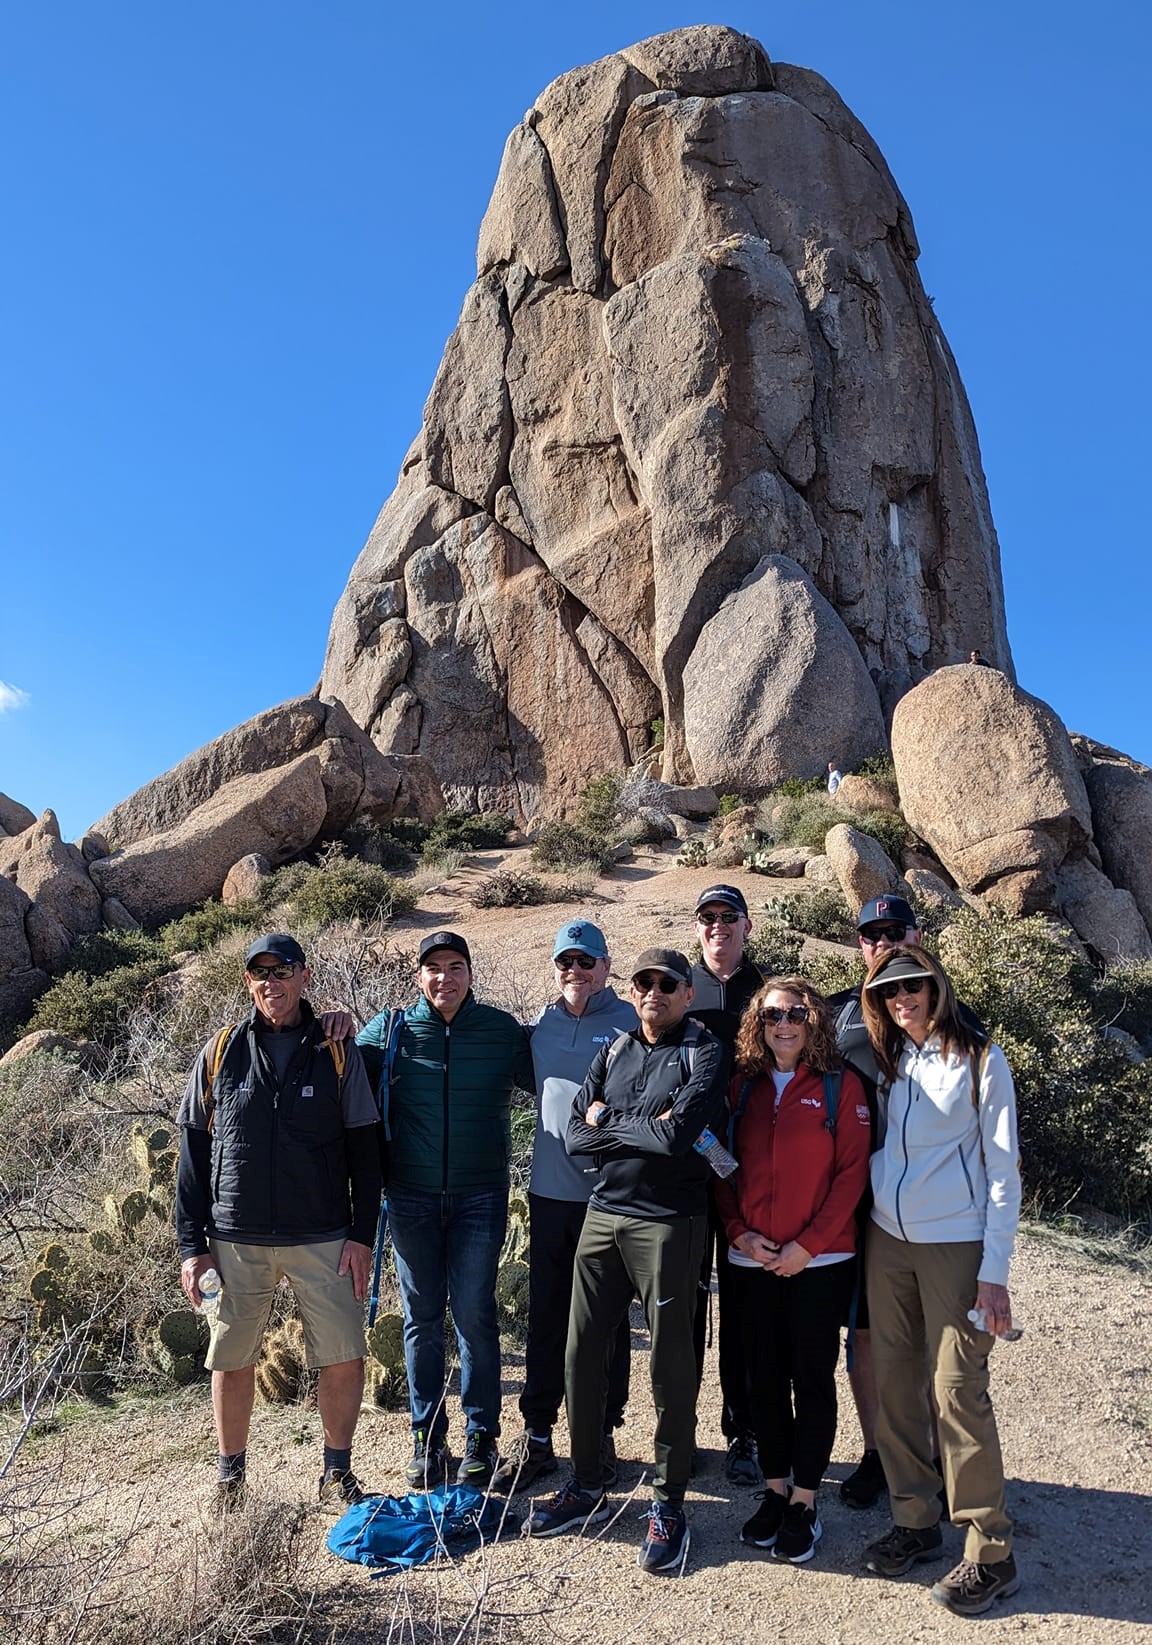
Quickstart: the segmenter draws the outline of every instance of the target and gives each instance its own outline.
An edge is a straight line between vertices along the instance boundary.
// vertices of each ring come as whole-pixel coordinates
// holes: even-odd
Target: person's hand
[[[182,1264],[180,1274],[181,1286],[192,1307],[198,1310],[204,1300],[199,1289],[199,1278],[215,1266],[215,1261],[211,1254],[206,1252],[193,1257],[186,1258]]]
[[[801,1272],[811,1260],[811,1254],[796,1241],[790,1241],[778,1250],[773,1261],[765,1266],[781,1277],[792,1277]]]
[[[597,1099],[591,1103],[585,1114],[585,1121],[589,1126],[596,1127],[600,1113],[607,1111],[607,1105],[603,1102]]]
[[[340,1041],[354,1037],[357,1031],[356,1021],[351,1014],[344,1010],[336,1010],[322,1013],[320,1020],[323,1035],[327,1040]]]
[[[753,1230],[748,1230],[735,1241],[737,1249],[764,1267],[768,1267],[777,1256],[779,1249],[778,1245]]]
[[[987,1282],[978,1282],[975,1309],[985,1311],[987,1330],[993,1335],[1002,1337],[1011,1328],[1012,1322],[1010,1297],[1007,1287]]]
[[[344,1243],[338,1267],[338,1275],[343,1276],[350,1272],[352,1276],[354,1293],[357,1300],[362,1300],[367,1296],[372,1255],[371,1247],[348,1238]]]

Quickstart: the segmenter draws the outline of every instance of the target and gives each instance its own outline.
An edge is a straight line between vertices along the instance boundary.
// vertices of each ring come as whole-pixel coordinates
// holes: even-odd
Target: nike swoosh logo
[[[658,1308],[662,1307],[676,1299],[673,1297],[662,1299],[657,1299],[655,1306]]]

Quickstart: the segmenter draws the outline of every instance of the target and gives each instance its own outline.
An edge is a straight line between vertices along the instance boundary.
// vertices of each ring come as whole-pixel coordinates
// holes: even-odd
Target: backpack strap
[[[379,1114],[386,1140],[391,1141],[389,1117],[391,1087],[394,1074],[394,1066],[401,1034],[405,1024],[405,1011],[403,1007],[390,1010],[383,1050],[381,1072],[375,1095]]]
[[[822,1075],[825,1110],[824,1128],[835,1137],[840,1092],[843,1072],[842,1068]]]
[[[693,1075],[700,1044],[701,1025],[696,1019],[688,1018],[679,1049],[682,1077],[687,1082]]]
[[[220,1030],[210,1043],[204,1060],[202,1102],[207,1118],[207,1130],[210,1134],[213,1130],[215,1107],[214,1085],[228,1045],[240,1024],[230,1024]]]
[[[631,1036],[628,1032],[622,1032],[608,1047],[605,1066],[605,1074],[614,1059],[621,1051]]]
[[[985,1039],[978,1057],[975,1051],[970,1053],[969,1059],[971,1078],[971,1097],[974,1108],[979,1116],[981,1090],[990,1054],[992,1042],[990,1037]],[[978,1132],[982,1165],[986,1165],[982,1134],[978,1126]]]
[[[753,1083],[751,1078],[746,1077],[742,1081],[738,1092],[736,1108],[729,1113],[727,1144],[729,1153],[734,1153],[735,1130],[738,1123],[745,1113]]]

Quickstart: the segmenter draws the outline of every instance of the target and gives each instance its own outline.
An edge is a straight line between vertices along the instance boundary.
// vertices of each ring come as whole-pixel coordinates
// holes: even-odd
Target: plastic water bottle
[[[987,1318],[985,1310],[972,1308],[968,1311],[967,1317],[977,1330],[988,1331]],[[1024,1328],[1014,1325],[998,1339],[1005,1342],[1015,1342],[1021,1339]]]
[[[200,1312],[210,1318],[214,1316],[218,1308],[220,1295],[223,1288],[221,1279],[217,1270],[213,1267],[204,1272],[199,1278],[198,1287],[201,1297]]]
[[[720,1142],[710,1128],[706,1128],[693,1144],[694,1149],[705,1158],[713,1171],[722,1179],[729,1177],[738,1167],[738,1162]]]

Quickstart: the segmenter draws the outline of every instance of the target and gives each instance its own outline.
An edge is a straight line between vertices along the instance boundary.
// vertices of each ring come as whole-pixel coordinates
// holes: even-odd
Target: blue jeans
[[[462,1408],[468,1434],[479,1429],[494,1436],[500,1432],[501,1394],[500,1340],[495,1297],[497,1266],[506,1231],[508,1190],[504,1187],[475,1193],[437,1194],[394,1188],[388,1192],[388,1218],[404,1310],[404,1343],[413,1430],[423,1429],[439,1442],[446,1436],[444,1317],[450,1303],[460,1355]]]

